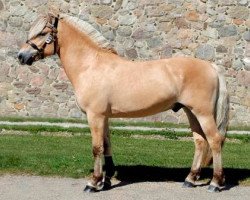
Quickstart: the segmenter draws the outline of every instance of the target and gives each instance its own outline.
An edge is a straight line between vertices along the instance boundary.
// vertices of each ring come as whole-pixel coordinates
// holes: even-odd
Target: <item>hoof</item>
[[[192,183],[188,181],[186,181],[184,182],[182,187],[185,188],[192,188],[196,186]]]
[[[216,186],[210,185],[209,186],[207,190],[209,192],[215,193],[216,192],[220,192],[220,188]]]
[[[89,193],[93,193],[97,192],[96,188],[92,187],[88,185],[87,185],[84,190],[84,192]]]
[[[105,179],[104,184],[102,190],[106,191],[104,190],[110,190],[111,188],[111,183],[110,179]]]

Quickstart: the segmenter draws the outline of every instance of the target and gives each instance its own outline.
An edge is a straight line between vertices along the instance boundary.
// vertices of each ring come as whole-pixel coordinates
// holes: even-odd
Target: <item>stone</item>
[[[199,19],[199,14],[195,11],[190,11],[186,13],[186,19],[189,21],[198,21]]]
[[[32,8],[40,6],[45,4],[48,3],[48,0],[38,0],[40,1],[36,0],[25,0],[25,5],[27,5],[27,6]]]
[[[237,25],[242,25],[244,22],[244,20],[242,19],[233,19],[232,22]]]
[[[169,32],[173,27],[173,24],[170,22],[166,22],[162,21],[164,22],[160,22],[158,26],[158,30],[165,32]]]
[[[7,25],[6,21],[1,19],[0,22],[0,31],[5,31],[7,26]]]
[[[249,87],[250,87],[250,71],[239,71],[239,73],[238,73],[236,78],[237,78],[238,83],[244,86]]]
[[[176,26],[180,29],[181,28],[190,28],[190,24],[184,19],[186,18],[176,18],[174,21]]]
[[[237,3],[240,5],[244,6],[248,4],[248,0],[241,0]]]
[[[210,60],[212,60],[214,58],[215,54],[214,47],[210,45],[206,44],[205,45],[201,45],[197,48],[195,56],[201,59]]]
[[[118,18],[120,25],[130,25],[134,24],[137,18],[136,17],[136,16],[128,14],[129,15],[123,15],[125,16],[120,15]]]
[[[242,6],[234,6],[236,7],[231,7],[228,12],[229,14],[232,18],[241,19],[246,19],[244,20],[248,19],[249,15],[249,11],[250,12],[248,7]]]
[[[3,10],[4,10],[4,5],[2,1],[0,0],[0,11]]]
[[[15,102],[14,107],[16,110],[21,110],[25,108],[25,104],[23,103],[16,103]]]
[[[249,28],[250,28],[250,19],[249,19],[245,21],[245,25]]]
[[[41,93],[41,89],[37,87],[32,87],[34,88],[29,88],[25,90],[28,94],[35,95],[37,95]]]
[[[111,18],[113,14],[113,10],[110,6],[106,5],[92,5],[90,11],[92,16],[99,18],[109,19]]]
[[[236,59],[233,63],[232,67],[233,69],[238,71],[239,70],[243,68],[243,63],[238,59]]]
[[[166,15],[172,10],[176,7],[172,4],[162,4],[158,6],[151,6],[147,7],[146,11],[146,15],[149,17],[158,17]]]
[[[64,69],[61,68],[59,72],[58,79],[60,81],[68,81],[68,78],[64,70]]]
[[[127,49],[129,50],[125,50],[125,56],[131,59],[135,59],[139,57],[138,56],[136,49]]]
[[[117,32],[120,36],[124,37],[128,37],[129,36],[132,34],[132,30],[130,26],[121,26],[117,29]]]
[[[127,7],[128,10],[134,10],[136,8],[136,4],[133,2],[128,2]]]
[[[8,47],[16,45],[16,41],[14,35],[6,32],[0,31],[0,47]]]
[[[228,6],[233,5],[237,2],[234,0],[219,0],[218,3],[220,6]]]
[[[132,35],[132,38],[137,39],[135,40],[141,39],[145,39],[149,38],[153,36],[153,32],[149,32],[144,30],[145,29],[139,28],[135,30]]]
[[[173,48],[169,45],[167,45],[161,50],[160,54],[160,58],[163,59],[172,57],[173,52]]]
[[[221,53],[227,53],[228,51],[226,47],[222,45],[218,45],[216,48],[216,52]]]
[[[246,31],[243,35],[243,39],[249,42],[250,42],[250,31]]]
[[[250,43],[249,41],[246,45],[245,52],[245,57],[249,57],[250,59]]]
[[[23,89],[28,85],[24,82],[14,82],[13,84],[16,88]]]
[[[10,13],[14,16],[24,16],[28,10],[28,8],[20,5],[12,7],[10,7]]]
[[[248,71],[250,71],[250,58],[248,57],[247,57],[243,59],[244,65],[245,63],[244,69]]]
[[[127,38],[124,42],[124,47],[127,49],[129,49],[133,48],[135,41],[131,38]]]
[[[39,75],[37,76],[35,76],[31,78],[30,84],[35,87],[38,87],[43,85],[45,80],[44,81],[44,77]]]
[[[147,45],[149,48],[153,48],[158,47],[162,45],[163,41],[161,37],[155,37],[153,38],[147,39]]]
[[[114,29],[115,29],[119,27],[119,24],[117,20],[110,19],[108,22],[109,25]]]
[[[8,21],[8,23],[10,26],[17,27],[21,27],[23,23],[23,22],[22,18],[17,17],[13,16],[14,17],[10,17]]]
[[[110,30],[105,32],[104,31],[103,35],[105,38],[111,41],[113,41],[115,38],[114,31],[112,30]]]
[[[29,67],[30,71],[33,73],[38,73],[39,71],[38,67],[36,67],[40,64],[35,63],[34,65],[30,66]]]
[[[218,37],[218,32],[215,28],[211,28],[209,27],[204,31],[202,32],[204,36],[214,39],[217,39]]]
[[[230,25],[222,27],[221,27],[217,29],[218,31],[219,37],[225,37],[234,36],[238,34],[237,29],[235,25]]]
[[[73,118],[82,118],[83,114],[82,113],[79,109],[73,108],[75,109],[71,109],[69,113],[69,116]]]
[[[68,84],[64,82],[60,82],[62,83],[57,83],[53,84],[53,87],[58,90],[63,90],[63,91],[67,89],[68,88]]]
[[[114,8],[115,11],[117,11],[121,8],[123,1],[124,0],[116,0]]]

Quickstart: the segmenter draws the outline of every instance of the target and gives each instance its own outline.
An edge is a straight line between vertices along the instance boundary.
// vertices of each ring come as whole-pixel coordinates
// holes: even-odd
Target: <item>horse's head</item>
[[[50,14],[47,15],[38,17],[37,19],[32,26],[30,30],[28,35],[28,39],[24,45],[23,45],[18,54],[18,58],[21,64],[26,64],[30,65],[35,61],[42,59],[47,56],[52,55],[56,53],[58,49],[57,40],[57,31],[58,19],[59,18],[54,15]]]

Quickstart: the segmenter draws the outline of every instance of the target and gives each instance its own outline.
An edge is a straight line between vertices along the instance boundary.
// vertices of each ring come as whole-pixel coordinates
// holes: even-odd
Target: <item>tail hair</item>
[[[217,65],[213,64],[213,66],[216,70],[218,74],[219,82],[219,86],[217,95],[216,108],[215,112],[216,116],[216,123],[219,131],[221,135],[225,137],[227,131],[229,119],[229,97],[226,85],[226,82],[223,73],[222,69]]]
[[[214,64],[213,65],[213,66],[216,70],[218,74],[219,83],[218,88],[216,100],[215,115],[216,122],[219,132],[223,137],[225,141],[225,139],[227,130],[229,119],[229,97],[226,85],[226,82],[223,74],[223,70],[218,66]],[[208,166],[213,163],[212,158],[212,153],[211,149],[207,143],[206,146],[203,150],[203,153],[202,166]],[[223,142],[222,145],[224,142],[223,140]]]

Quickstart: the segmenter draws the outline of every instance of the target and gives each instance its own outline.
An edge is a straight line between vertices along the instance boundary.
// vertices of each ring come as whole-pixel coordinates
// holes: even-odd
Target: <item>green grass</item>
[[[68,137],[58,136],[43,136],[39,134],[31,135],[0,135],[0,173],[27,173],[37,175],[54,175],[75,178],[89,176],[93,167],[93,163],[91,145],[91,137],[88,135],[84,135]],[[169,140],[145,139],[137,139],[130,137],[118,135],[112,135],[112,143],[114,155],[114,160],[118,167],[117,178],[121,180],[130,176],[131,180],[135,181],[150,180],[175,180],[183,179],[188,172],[192,162],[193,153],[194,147],[193,142],[189,141]],[[232,143],[231,141],[225,144],[223,157],[224,165],[230,176],[231,171],[239,174],[233,179],[237,182],[241,182],[246,185],[250,185],[250,161],[249,157],[250,147],[249,143],[243,142]],[[209,171],[208,177],[212,177]],[[140,172],[142,175],[140,178]]]

